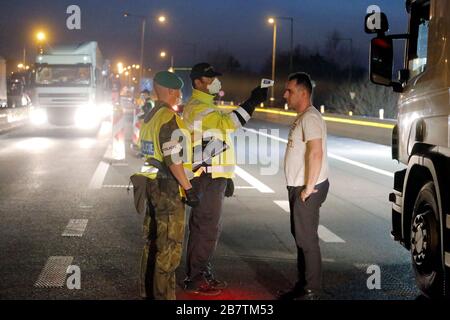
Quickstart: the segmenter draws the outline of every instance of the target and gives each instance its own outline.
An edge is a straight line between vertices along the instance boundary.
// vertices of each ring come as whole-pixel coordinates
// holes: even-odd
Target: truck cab
[[[392,237],[410,251],[412,264],[418,288],[429,297],[449,296],[450,256],[450,130],[450,1],[430,0],[410,0],[405,2],[408,16],[408,34],[392,35],[387,34],[389,26],[387,17],[381,12],[371,12],[366,17],[366,32],[377,35],[371,40],[370,61],[370,80],[376,84],[392,87],[394,91],[399,92],[397,124],[393,130],[392,149],[392,158],[405,164],[408,168],[395,173],[393,191],[388,198],[392,203]],[[398,71],[397,79],[393,79],[394,40],[405,40],[403,68]]]
[[[107,93],[108,89],[109,73],[108,66],[104,62],[96,42],[89,42],[74,46],[67,46],[55,47],[36,57],[34,84],[35,92],[33,102],[36,109],[32,112],[31,117],[35,124],[48,122],[55,125],[76,125],[77,127],[89,129],[98,126],[105,114],[111,95]]]

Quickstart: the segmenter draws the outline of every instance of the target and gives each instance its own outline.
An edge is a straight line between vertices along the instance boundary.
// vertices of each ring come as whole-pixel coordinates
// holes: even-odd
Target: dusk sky
[[[322,51],[328,35],[335,29],[339,31],[343,37],[351,37],[354,42],[356,60],[361,63],[365,62],[370,37],[363,32],[363,20],[367,7],[372,4],[378,5],[389,16],[392,32],[400,33],[406,31],[406,16],[404,0],[262,0],[241,1],[233,0],[222,1],[188,0],[107,0],[0,0],[0,55],[10,59],[20,60],[25,42],[29,52],[35,51],[33,32],[40,27],[47,31],[50,44],[75,43],[93,40],[98,41],[105,56],[113,61],[123,60],[129,63],[139,63],[140,29],[139,19],[123,18],[124,11],[148,16],[149,23],[146,36],[146,65],[158,67],[165,63],[157,55],[162,48],[174,56],[175,65],[180,66],[192,63],[194,52],[192,44],[197,43],[197,60],[204,58],[206,52],[222,47],[234,54],[242,64],[258,68],[271,55],[272,45],[272,28],[267,22],[268,16],[289,16],[294,18],[294,42],[314,50]],[[80,6],[82,15],[81,30],[71,31],[66,28],[66,8],[73,4]],[[290,25],[288,21],[281,21],[278,26],[278,50],[289,50]],[[163,26],[157,24],[156,17],[162,13],[167,16],[168,22]]]

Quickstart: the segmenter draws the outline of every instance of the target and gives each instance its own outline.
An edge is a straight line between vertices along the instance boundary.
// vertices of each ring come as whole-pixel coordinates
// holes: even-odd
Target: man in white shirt
[[[319,216],[319,210],[327,195],[329,187],[328,176],[327,149],[326,143],[327,135],[326,125],[320,113],[312,104],[313,88],[309,74],[299,72],[289,76],[285,89],[284,97],[291,109],[295,109],[298,115],[290,130],[284,163],[290,205],[291,225],[291,231],[296,242],[298,254],[297,258],[298,280],[292,289],[280,293],[279,299],[317,299],[322,287],[321,256],[318,236]]]

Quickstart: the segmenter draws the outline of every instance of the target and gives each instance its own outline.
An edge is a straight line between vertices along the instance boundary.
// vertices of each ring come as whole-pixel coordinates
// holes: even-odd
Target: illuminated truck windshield
[[[41,86],[89,86],[91,83],[91,70],[90,66],[79,66],[57,65],[45,65],[37,68],[36,73],[36,85]]]

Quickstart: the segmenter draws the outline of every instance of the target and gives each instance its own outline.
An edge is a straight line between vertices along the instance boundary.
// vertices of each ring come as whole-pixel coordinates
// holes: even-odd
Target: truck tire
[[[429,298],[438,298],[443,296],[445,292],[445,271],[442,264],[440,226],[440,220],[435,188],[433,182],[427,182],[420,191],[415,202],[411,223],[411,251],[412,263],[418,288]]]

